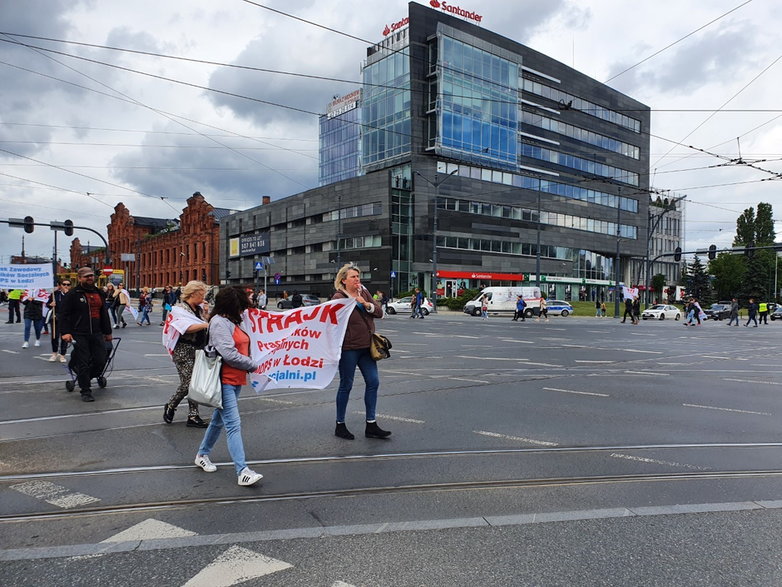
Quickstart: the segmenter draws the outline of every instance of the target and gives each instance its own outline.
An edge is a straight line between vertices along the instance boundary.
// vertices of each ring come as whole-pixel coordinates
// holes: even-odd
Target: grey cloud
[[[747,23],[737,23],[706,32],[656,56],[640,66],[618,77],[612,84],[630,94],[652,89],[675,95],[685,95],[702,86],[713,83],[719,83],[745,76],[747,68],[758,70],[759,65],[754,63],[751,56],[756,48],[756,36],[752,26]],[[611,67],[611,77],[633,65],[653,52],[644,46],[643,51],[636,51],[637,59],[624,59]]]

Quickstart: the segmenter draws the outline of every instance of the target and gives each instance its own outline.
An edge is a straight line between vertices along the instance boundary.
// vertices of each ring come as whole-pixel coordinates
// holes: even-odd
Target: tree
[[[709,277],[706,273],[705,269],[698,256],[696,255],[689,269],[689,282],[687,286],[687,291],[688,295],[694,296],[703,303],[710,303],[712,296],[712,290]]]
[[[666,285],[666,276],[660,273],[653,276],[651,282],[651,286],[654,293],[656,299],[662,301],[663,299],[663,290]]]
[[[737,219],[736,223],[737,227],[736,232],[736,236],[734,237],[733,246],[745,246],[751,242],[753,242],[755,237],[755,217],[754,210],[751,206],[743,212]]]
[[[766,262],[763,256],[757,254],[747,260],[747,270],[746,275],[743,281],[742,296],[744,299],[753,298],[758,301],[764,301],[768,299],[768,275],[766,269]]]
[[[743,283],[747,270],[747,264],[744,256],[727,253],[721,253],[715,259],[710,261],[708,266],[709,274],[713,275],[714,279],[712,284],[718,300],[729,300],[734,297],[739,297],[743,291]]]
[[[769,204],[760,202],[757,207],[757,212],[754,224],[754,240],[758,246],[774,245],[776,237],[774,227],[772,204]]]

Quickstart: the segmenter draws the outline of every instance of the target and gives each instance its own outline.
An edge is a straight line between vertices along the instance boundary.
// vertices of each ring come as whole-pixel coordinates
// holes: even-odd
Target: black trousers
[[[22,323],[21,322],[20,301],[17,299],[9,299],[8,304],[8,309],[9,315],[8,320],[9,324],[14,322],[14,313],[16,317],[16,322]]]
[[[78,385],[82,393],[90,391],[91,380],[101,374],[105,365],[107,356],[105,339],[103,334],[74,334],[73,339],[73,348],[69,365],[70,369],[76,373]]]
[[[66,355],[68,343],[61,338],[59,331],[59,325],[56,318],[51,321],[50,330],[52,349],[52,353],[58,353],[62,355]]]

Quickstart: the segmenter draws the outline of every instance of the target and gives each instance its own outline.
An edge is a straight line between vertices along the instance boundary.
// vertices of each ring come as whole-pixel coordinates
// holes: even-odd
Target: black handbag
[[[382,360],[390,357],[390,350],[392,347],[391,341],[385,336],[376,332],[371,335],[370,350],[371,358],[376,361]]]

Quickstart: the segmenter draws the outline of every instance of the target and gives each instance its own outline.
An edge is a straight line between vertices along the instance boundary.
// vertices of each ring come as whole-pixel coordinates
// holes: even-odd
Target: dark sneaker
[[[168,403],[164,407],[163,421],[171,425],[175,414],[176,409],[171,407]]]
[[[91,392],[87,391],[88,392],[82,392],[81,394],[81,398],[83,402],[93,402],[95,401],[93,396],[92,396]]]
[[[206,428],[208,427],[208,423],[201,419],[199,415],[188,417],[186,425],[187,427]]]

